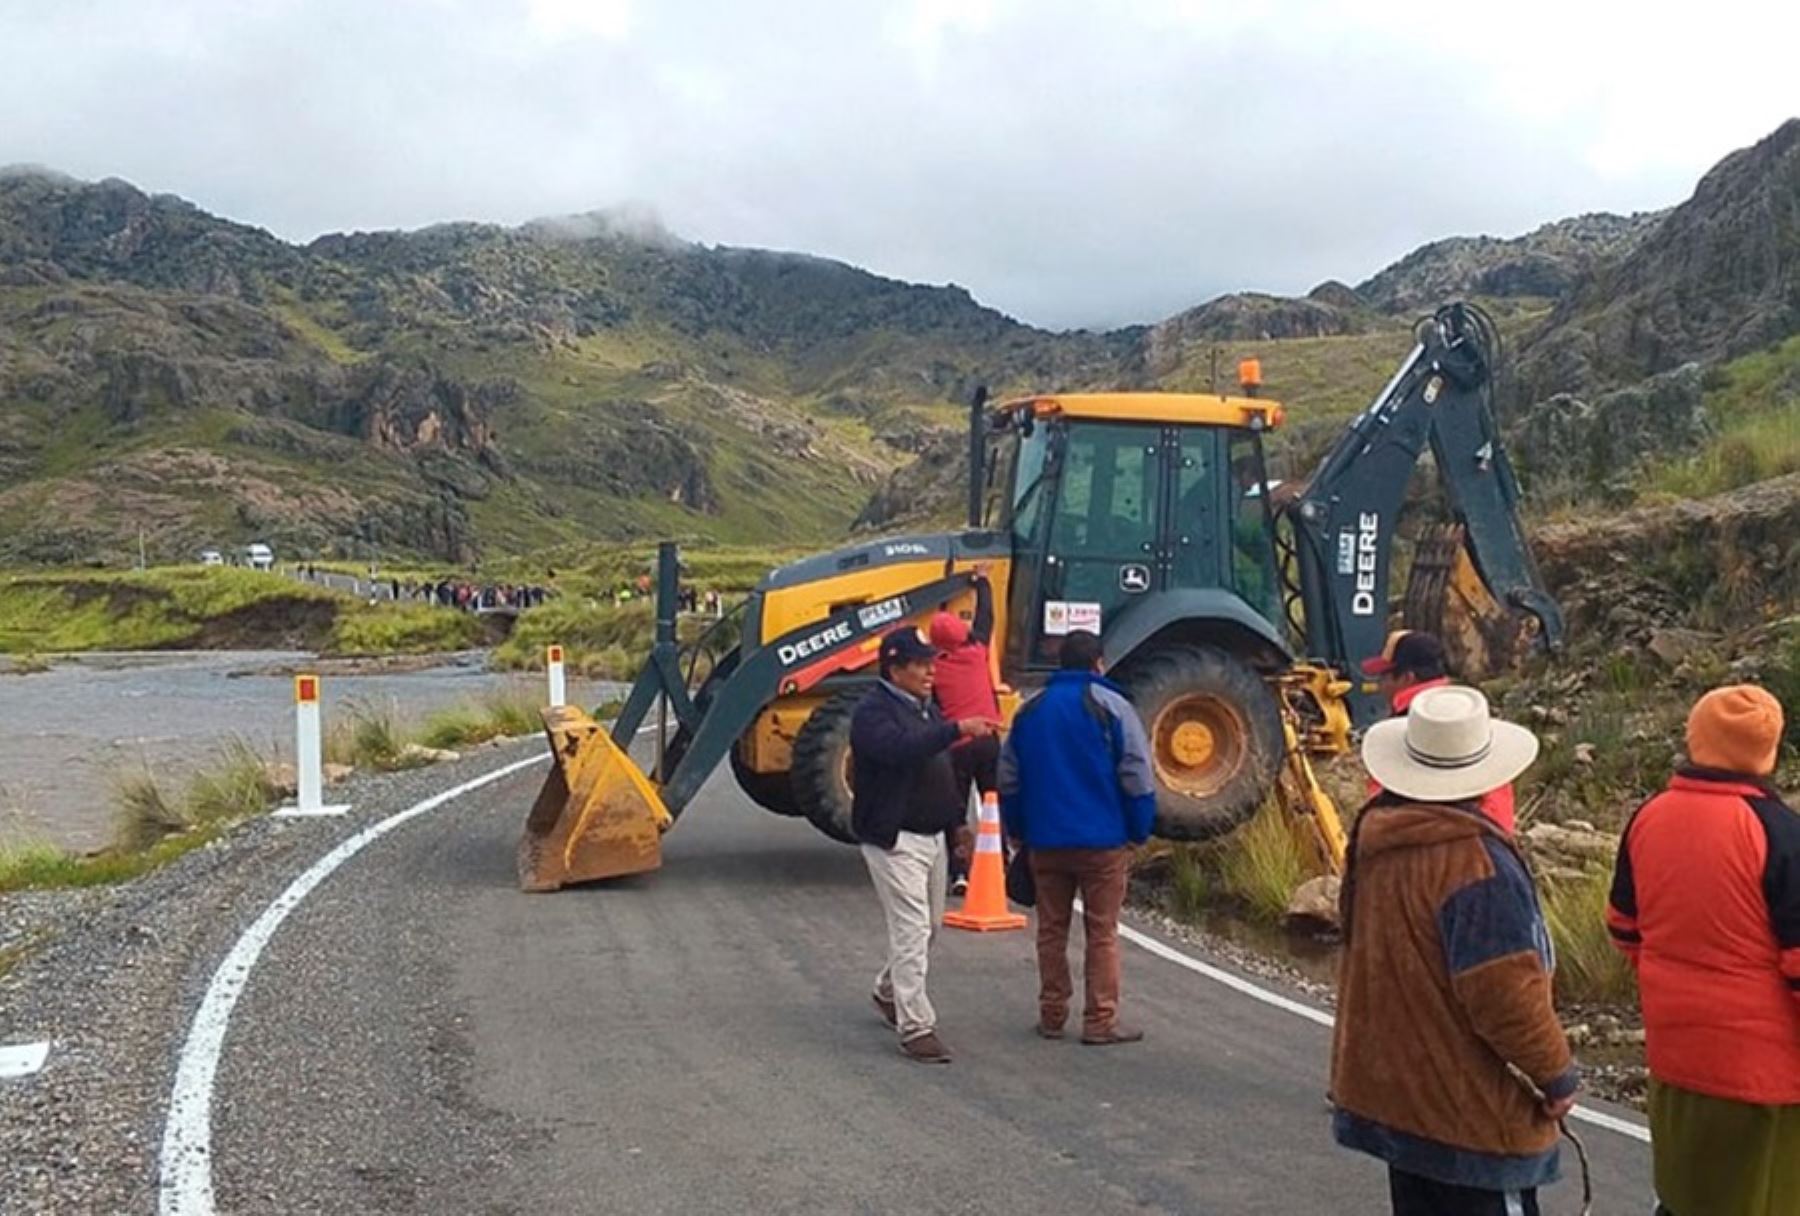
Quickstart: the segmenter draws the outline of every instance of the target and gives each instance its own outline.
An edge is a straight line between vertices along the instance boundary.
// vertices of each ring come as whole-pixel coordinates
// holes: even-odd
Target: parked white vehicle
[[[262,570],[272,570],[275,563],[275,557],[272,548],[263,542],[256,542],[245,547],[245,564],[253,569]]]
[[[224,559],[222,554],[219,550],[210,548],[201,551],[199,555],[200,565],[207,567],[224,566]]]

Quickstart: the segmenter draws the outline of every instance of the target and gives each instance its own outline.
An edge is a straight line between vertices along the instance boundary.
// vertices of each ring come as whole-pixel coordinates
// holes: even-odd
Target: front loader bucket
[[[554,764],[527,818],[518,849],[518,867],[521,889],[528,892],[554,891],[565,885],[651,871],[661,866],[660,837],[673,820],[656,789],[602,726],[577,707],[552,707],[541,711]]]

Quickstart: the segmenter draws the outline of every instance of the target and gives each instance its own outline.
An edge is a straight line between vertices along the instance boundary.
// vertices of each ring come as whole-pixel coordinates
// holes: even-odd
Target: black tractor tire
[[[1254,816],[1278,778],[1284,751],[1284,733],[1275,691],[1247,665],[1224,651],[1208,646],[1171,646],[1133,657],[1122,678],[1146,727],[1158,786],[1155,834],[1168,840],[1196,842],[1224,836]]]
[[[793,787],[791,771],[764,773],[750,769],[741,757],[738,747],[734,745],[730,751],[730,763],[733,774],[739,786],[750,799],[765,810],[787,817],[798,817],[803,813]]]
[[[850,780],[850,730],[852,717],[864,690],[852,689],[835,694],[810,715],[794,741],[791,782],[802,812],[817,830],[842,843],[857,844],[851,820],[852,796]]]

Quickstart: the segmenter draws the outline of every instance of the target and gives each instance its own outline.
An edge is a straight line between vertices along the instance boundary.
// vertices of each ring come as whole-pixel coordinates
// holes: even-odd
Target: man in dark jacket
[[[1621,841],[1607,918],[1613,941],[1636,968],[1643,1011],[1651,1085],[1649,1103],[1656,1187],[1665,1211],[1677,1216],[1775,1216],[1800,1210],[1800,820],[1771,787],[1785,724],[1780,702],[1760,686],[1738,685],[1712,690],[1694,705],[1687,723],[1688,766],[1632,816]]]
[[[1119,1024],[1120,958],[1117,924],[1127,888],[1130,845],[1149,837],[1155,814],[1154,778],[1144,727],[1121,690],[1101,677],[1101,640],[1092,632],[1074,631],[1065,637],[1060,652],[1060,667],[1044,690],[1018,713],[1002,751],[999,776],[1003,819],[1008,833],[1028,846],[1037,895],[1040,1008],[1037,1032],[1045,1038],[1061,1038],[1073,995],[1067,951],[1074,899],[1078,891],[1083,900],[1086,988],[1081,1041],[1092,1046],[1138,1042],[1143,1032]]]
[[[1364,736],[1363,761],[1384,792],[1364,808],[1353,832],[1341,899],[1343,946],[1330,1088],[1337,1142],[1387,1162],[1396,1216],[1536,1216],[1537,1188],[1556,1179],[1559,1167],[1557,1122],[1572,1107],[1579,1078],[1551,1000],[1552,951],[1530,874],[1512,842],[1477,806],[1481,795],[1518,777],[1536,756],[1538,740],[1520,726],[1491,720],[1485,698],[1475,689],[1450,685],[1421,692],[1405,717],[1377,724]]]
[[[919,1062],[948,1063],[951,1057],[936,1033],[936,1016],[926,992],[929,947],[943,914],[946,879],[945,833],[966,819],[966,792],[957,789],[948,749],[962,737],[992,737],[999,725],[988,719],[946,722],[931,700],[936,651],[914,626],[889,632],[879,648],[880,681],[862,700],[852,717],[851,736],[854,796],[851,819],[884,912],[888,934],[888,958],[875,982],[873,1001],[885,1020],[899,1032],[901,1052]]]

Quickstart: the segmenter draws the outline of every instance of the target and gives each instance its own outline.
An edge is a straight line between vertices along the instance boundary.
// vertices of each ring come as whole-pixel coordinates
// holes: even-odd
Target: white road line
[[[1195,958],[1162,941],[1122,923],[1118,929],[1122,937],[1162,959],[1221,984],[1253,999],[1327,1028],[1332,1028],[1336,1023],[1330,1013],[1294,1000]],[[1601,1111],[1579,1105],[1570,1113],[1573,1118],[1644,1143],[1649,1143],[1651,1138],[1648,1128],[1638,1123]]]
[[[0,1046],[0,1079],[10,1079],[32,1075],[41,1069],[46,1061],[50,1045],[47,1041]]]
[[[216,970],[192,1022],[178,1065],[161,1149],[159,1210],[162,1216],[215,1216],[212,1176],[211,1116],[214,1082],[231,1014],[262,951],[287,917],[311,891],[368,844],[401,825],[456,798],[549,758],[542,754],[511,763],[438,794],[375,823],[343,841],[299,876],[245,931]]]

